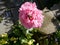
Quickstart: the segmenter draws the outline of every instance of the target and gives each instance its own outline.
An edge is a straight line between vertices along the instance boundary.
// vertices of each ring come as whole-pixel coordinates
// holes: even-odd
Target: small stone
[[[11,27],[13,24],[13,22],[7,19],[3,19],[0,24],[0,34],[2,34],[8,32],[11,28]]]
[[[39,31],[43,33],[41,34],[50,34],[56,32],[56,27],[52,21],[53,21],[54,15],[52,12],[47,9],[44,9],[43,11],[44,17],[44,21],[42,26]]]

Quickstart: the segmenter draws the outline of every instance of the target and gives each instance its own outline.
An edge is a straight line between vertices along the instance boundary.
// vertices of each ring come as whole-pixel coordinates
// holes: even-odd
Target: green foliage
[[[5,32],[5,34],[0,35],[0,45],[8,44],[8,36]]]
[[[19,25],[14,25],[14,26],[12,26],[12,31],[10,33],[7,34],[7,33],[0,35],[0,45],[38,45],[41,44],[42,45],[44,44],[47,45],[51,43],[51,45],[53,45],[54,44],[54,38],[57,38],[58,37],[60,39],[60,31],[57,31],[55,35],[50,37],[50,39],[48,39],[48,38],[44,39],[47,36],[43,37],[43,35],[40,34],[38,31],[36,31],[36,30],[38,30],[37,28],[36,30],[34,29],[32,31],[30,31],[24,28],[22,25],[19,24]],[[33,43],[37,41],[37,43],[36,44]],[[33,38],[33,36],[36,36]],[[35,38],[37,38],[35,39]],[[35,30],[35,31],[34,31]],[[36,40],[37,39],[37,40]]]
[[[17,25],[13,25],[12,28],[12,30],[7,34],[2,34],[0,37],[0,45],[35,45],[33,44],[35,40],[33,39],[32,38],[33,34],[23,27],[22,25],[18,24]]]
[[[43,35],[39,32],[37,28],[35,29],[28,29],[28,30],[22,26],[22,25],[17,22],[17,24],[12,26],[12,28],[10,32],[8,33],[7,33],[0,35],[0,45],[52,45],[56,44],[55,38],[57,38],[59,40],[58,43],[60,43],[60,34],[60,30],[56,30],[58,31],[54,34],[51,34],[51,37],[48,37],[48,35]]]

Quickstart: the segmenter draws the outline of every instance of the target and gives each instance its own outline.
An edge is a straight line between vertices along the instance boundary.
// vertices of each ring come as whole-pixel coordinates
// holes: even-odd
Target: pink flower
[[[43,26],[42,25],[44,16],[42,15],[42,11],[38,9],[37,8],[36,4],[31,2],[24,2],[26,3],[22,4],[21,8],[19,10],[19,18],[21,22],[21,23],[25,28],[29,29],[30,28],[35,28]]]

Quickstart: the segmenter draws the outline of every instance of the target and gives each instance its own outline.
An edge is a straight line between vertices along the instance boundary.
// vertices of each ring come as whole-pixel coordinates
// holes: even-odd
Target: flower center
[[[28,15],[28,18],[31,20],[33,20],[32,16]]]

